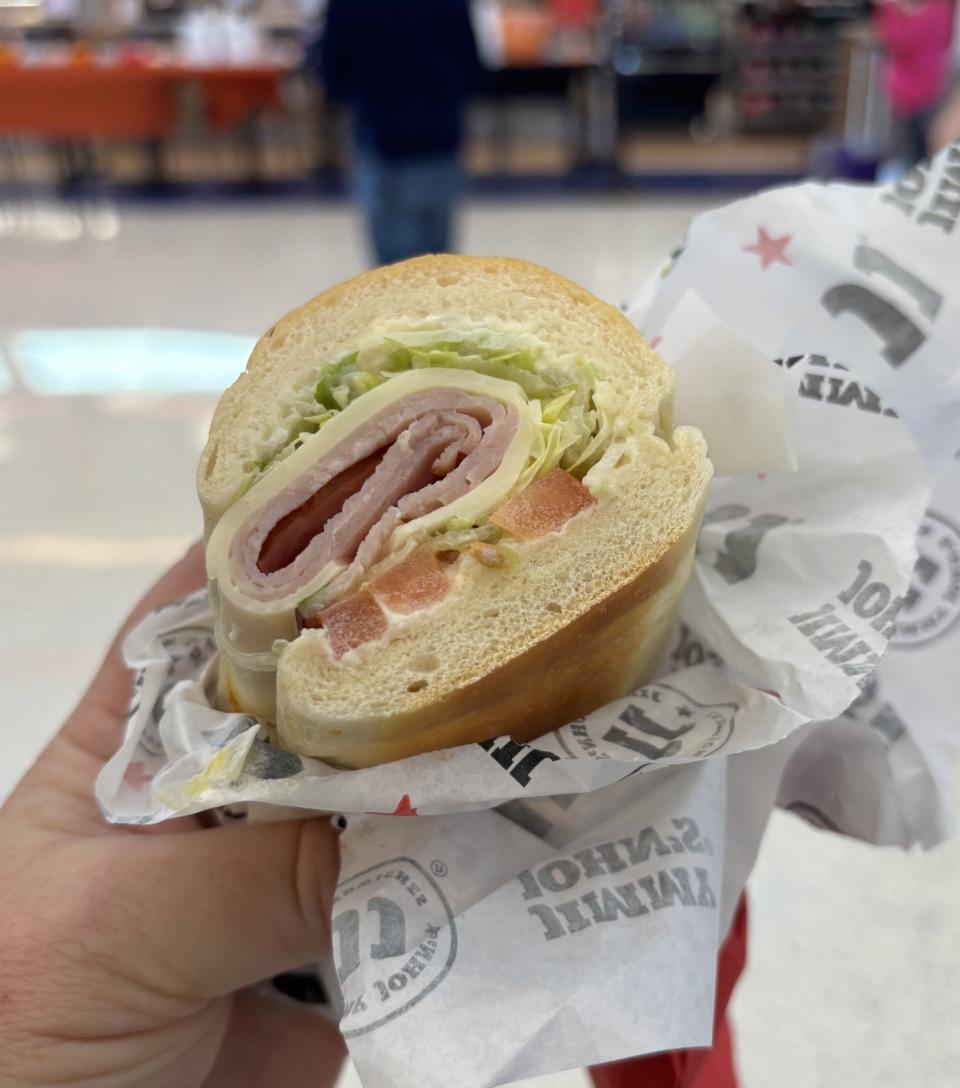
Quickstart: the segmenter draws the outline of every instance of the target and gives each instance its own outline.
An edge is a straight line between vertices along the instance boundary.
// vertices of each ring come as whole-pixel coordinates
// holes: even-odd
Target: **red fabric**
[[[721,949],[718,964],[714,1041],[712,1048],[671,1052],[597,1066],[590,1069],[595,1088],[738,1088],[733,1060],[732,1035],[725,1013],[735,985],[745,967],[747,947],[747,913],[745,896],[740,902],[730,931]]]
[[[915,5],[892,2],[881,3],[876,12],[877,31],[889,55],[887,82],[894,110],[901,116],[911,116],[937,104],[945,88],[948,72],[953,12],[950,0],[929,0]]]

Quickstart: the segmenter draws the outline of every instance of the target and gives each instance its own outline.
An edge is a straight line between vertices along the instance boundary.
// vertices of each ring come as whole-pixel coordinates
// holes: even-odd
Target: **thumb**
[[[138,836],[131,843],[136,873],[127,872],[123,883],[133,896],[142,922],[139,935],[147,947],[137,951],[150,973],[150,985],[193,998],[220,995],[323,957],[330,951],[330,912],[339,869],[338,834],[328,818],[257,824],[237,824],[170,835]]]

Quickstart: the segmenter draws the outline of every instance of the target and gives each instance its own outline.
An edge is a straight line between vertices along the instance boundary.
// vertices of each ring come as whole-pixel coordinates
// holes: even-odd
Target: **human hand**
[[[131,689],[118,638],[96,678],[65,725],[0,810],[0,1087],[83,1086],[106,1088],[255,1088],[271,1086],[322,1088],[335,1082],[345,1051],[336,1027],[319,1016],[243,988],[264,978],[318,959],[328,951],[331,900],[338,872],[337,834],[327,819],[204,829],[194,817],[142,829],[106,825],[94,802],[94,779],[120,742]],[[128,627],[147,612],[204,584],[202,551],[197,545],[155,585],[128,620]]]

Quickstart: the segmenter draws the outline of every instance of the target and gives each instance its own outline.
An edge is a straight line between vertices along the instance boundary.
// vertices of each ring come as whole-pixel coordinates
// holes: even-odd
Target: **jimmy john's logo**
[[[457,933],[452,910],[437,880],[413,858],[398,858],[375,865],[341,881],[335,894],[332,926],[335,964],[345,1003],[340,1027],[346,1038],[361,1035],[396,1018],[428,996],[449,973],[457,953]],[[437,862],[435,872],[447,871]]]
[[[713,844],[701,834],[695,818],[678,816],[662,828],[651,826],[638,828],[636,834],[590,846],[522,872],[517,877],[522,900],[546,941],[563,938],[600,924],[635,918],[665,909],[683,907],[716,908],[717,902],[705,856],[713,854]]]
[[[717,752],[727,743],[733,731],[737,703],[702,704],[671,684],[655,683],[640,689],[619,716],[617,723],[604,732],[603,739],[606,743],[652,761],[663,759],[700,759]]]
[[[926,513],[918,531],[917,542],[919,557],[914,569],[911,584],[895,621],[892,644],[899,647],[912,647],[933,641],[947,632],[960,617],[960,528],[941,513],[931,510]]]
[[[633,693],[613,723],[604,716],[600,727],[589,717],[565,727],[557,733],[557,740],[573,759],[579,754],[595,759],[636,758],[652,763],[665,759],[676,760],[698,759],[716,753],[727,743],[733,731],[738,703],[703,704],[673,685],[657,682],[639,689]]]
[[[881,355],[894,369],[902,366],[926,341],[932,324],[939,313],[944,296],[933,286],[880,250],[869,244],[858,242],[854,247],[852,255],[853,269],[860,274],[860,279],[834,284],[823,293],[819,302],[832,318],[852,317],[872,332],[879,342]]]
[[[531,777],[538,767],[546,761],[555,761],[561,758],[554,753],[519,743],[510,738],[502,738],[495,740],[479,741],[478,746],[482,749],[521,786],[525,788],[530,784]]]

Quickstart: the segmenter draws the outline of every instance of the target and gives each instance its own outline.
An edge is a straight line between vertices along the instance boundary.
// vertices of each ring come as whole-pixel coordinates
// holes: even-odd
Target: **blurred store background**
[[[192,477],[216,395],[242,368],[255,337],[285,311],[372,263],[363,208],[354,203],[357,148],[344,98],[328,95],[316,57],[323,52],[325,0],[0,0],[0,596],[5,612],[0,638],[0,799],[4,797],[82,690],[109,636],[140,592],[200,529]],[[821,177],[867,181],[907,170],[920,138],[929,150],[960,134],[958,21],[949,0],[814,2],[709,0],[483,0],[472,7],[475,37],[483,68],[465,113],[461,158],[464,174],[455,244],[465,252],[521,256],[545,264],[618,305],[633,296],[680,240],[692,215],[768,185]],[[733,1005],[744,1088],[952,1087],[960,1083],[958,1016],[960,846],[952,844],[927,857],[865,847],[777,813],[752,880],[752,961]],[[410,89],[412,58],[396,45],[388,62],[355,64],[362,83]],[[370,57],[392,52],[381,25],[369,20]],[[574,1072],[542,1082],[556,1088],[587,1084]]]
[[[474,6],[481,53],[490,71],[470,110],[465,158],[474,191],[508,193],[531,187],[564,191],[591,188],[689,189],[704,185],[754,185],[813,173],[868,176],[888,148],[888,118],[869,3],[704,0],[483,0]],[[228,0],[220,4],[172,0],[0,0],[0,180],[13,185],[114,186],[133,191],[164,186],[219,186],[273,193],[338,193],[349,151],[345,118],[308,69],[305,44],[324,18],[325,0]]]

